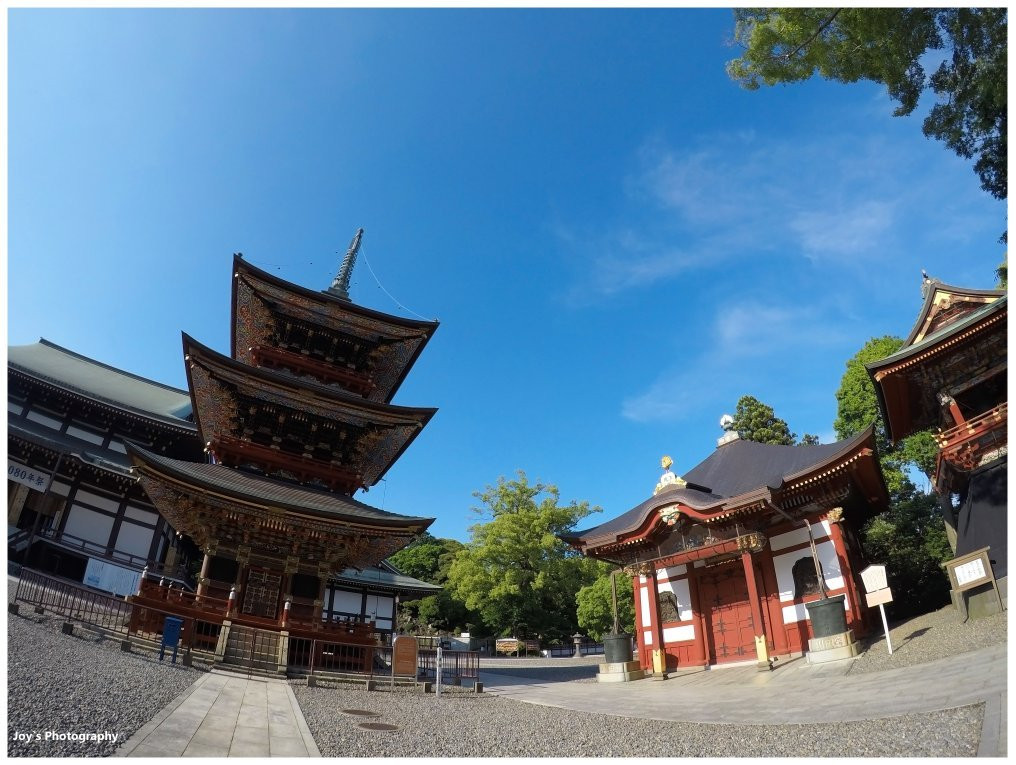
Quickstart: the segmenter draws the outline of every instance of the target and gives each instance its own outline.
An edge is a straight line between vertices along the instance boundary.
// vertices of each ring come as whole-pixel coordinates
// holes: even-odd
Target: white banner
[[[89,557],[83,582],[85,585],[116,594],[122,596],[136,594],[140,582],[141,572],[119,566]]]
[[[51,475],[29,467],[8,458],[8,478],[13,481],[26,486],[34,490],[44,493],[48,490],[51,482]]]

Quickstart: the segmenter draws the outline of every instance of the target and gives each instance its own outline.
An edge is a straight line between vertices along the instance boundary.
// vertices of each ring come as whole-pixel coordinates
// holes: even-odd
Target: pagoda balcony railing
[[[934,437],[940,449],[940,459],[945,461],[963,471],[970,471],[976,467],[980,458],[989,451],[1007,445],[1007,401],[991,410],[937,434]]]
[[[307,374],[327,385],[337,384],[350,391],[362,396],[367,396],[376,388],[369,375],[342,368],[324,361],[320,361],[305,355],[275,347],[265,346],[255,346],[249,350],[256,366],[287,369],[298,374]]]
[[[359,473],[333,463],[286,452],[280,449],[232,436],[220,436],[209,443],[209,450],[221,464],[233,467],[237,467],[245,463],[252,463],[260,467],[267,473],[278,471],[284,471],[304,483],[309,483],[315,480],[323,482],[330,490],[337,491],[352,492],[362,487],[362,478]]]

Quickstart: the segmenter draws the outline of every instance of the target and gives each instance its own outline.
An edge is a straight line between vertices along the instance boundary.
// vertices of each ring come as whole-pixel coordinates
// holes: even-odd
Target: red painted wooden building
[[[939,451],[934,479],[952,545],[958,557],[988,546],[991,566],[1004,603],[1007,599],[1007,294],[1002,290],[969,289],[947,285],[926,276],[922,288],[924,302],[913,327],[898,352],[866,366],[874,385],[889,438],[893,443],[923,429],[933,428]],[[995,603],[993,595],[985,603]]]
[[[888,505],[887,492],[878,463],[871,427],[853,438],[828,445],[786,446],[749,442],[729,432],[710,456],[679,479],[668,469],[652,497],[607,523],[563,537],[583,554],[619,565],[634,575],[638,657],[643,668],[664,671],[680,667],[757,662],[760,666],[805,652],[811,633],[805,604],[821,597],[809,533],[809,524],[828,595],[844,594],[847,625],[858,636],[868,633],[868,622],[859,573],[865,566],[857,533],[864,522]]]

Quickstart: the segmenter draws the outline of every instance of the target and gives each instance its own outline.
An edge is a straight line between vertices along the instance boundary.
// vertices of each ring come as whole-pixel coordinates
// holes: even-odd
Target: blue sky
[[[969,164],[921,134],[919,116],[895,119],[883,87],[815,82],[746,92],[727,78],[723,64],[734,55],[730,10],[420,10],[9,10],[8,343],[25,344],[44,337],[85,355],[168,384],[185,387],[180,332],[228,353],[231,256],[236,251],[261,268],[307,287],[326,289],[356,228],[366,228],[351,298],[378,311],[440,319],[442,324],[394,401],[441,410],[382,482],[359,499],[395,512],[437,517],[432,533],[467,540],[475,492],[518,470],[559,487],[563,501],[585,500],[604,509],[589,522],[605,521],[647,498],[659,477],[659,456],[670,453],[681,475],[715,449],[719,417],[747,392],[770,404],[797,431],[832,440],[836,390],[846,362],[870,336],[906,335],[920,306],[920,268],[952,285],[989,287],[1004,251],[1005,206],[982,191]]]

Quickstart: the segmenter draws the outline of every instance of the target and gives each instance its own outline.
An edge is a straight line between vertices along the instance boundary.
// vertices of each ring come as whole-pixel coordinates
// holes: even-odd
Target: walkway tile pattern
[[[321,757],[290,687],[285,681],[237,676],[213,671],[203,676],[126,742],[116,755],[123,757]]]
[[[1004,698],[1006,691],[1006,644],[1001,644],[911,667],[849,676],[850,660],[810,667],[802,659],[790,662],[772,672],[759,672],[753,667],[678,672],[665,681],[642,680],[628,683],[597,684],[595,693],[584,683],[547,683],[536,680],[492,674],[484,678],[486,692],[528,702],[593,713],[662,720],[711,723],[756,724],[827,723],[872,719],[954,708]]]

